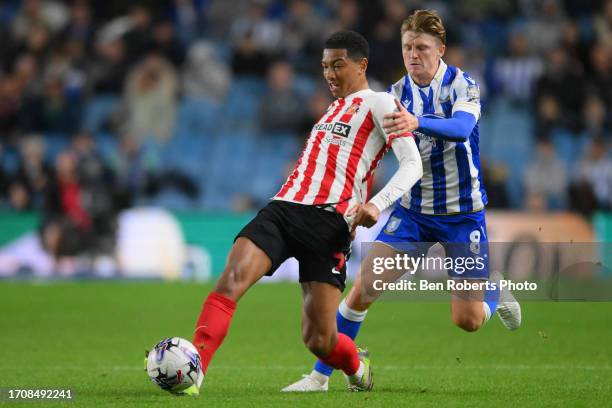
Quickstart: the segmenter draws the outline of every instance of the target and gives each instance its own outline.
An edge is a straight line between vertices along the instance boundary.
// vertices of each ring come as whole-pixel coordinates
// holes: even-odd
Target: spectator
[[[80,127],[81,105],[79,100],[66,94],[64,87],[64,80],[60,77],[51,77],[46,80],[44,94],[42,98],[37,98],[29,100],[24,106],[23,111],[23,129],[27,131],[48,132],[55,133],[70,134]]]
[[[175,66],[175,68],[180,68],[184,62],[185,56],[185,50],[183,46],[177,39],[175,29],[171,22],[167,21],[161,21],[154,25],[152,33],[152,49],[161,55]]]
[[[188,52],[187,60],[182,73],[182,89],[183,95],[191,97],[205,97],[218,102],[224,99],[231,85],[231,73],[229,68],[225,62],[218,56],[213,44],[206,41],[198,41],[191,46]]]
[[[271,62],[271,57],[258,47],[251,34],[245,34],[245,36],[238,40],[233,49],[231,63],[233,74],[236,76],[264,76]]]
[[[594,196],[596,208],[605,211],[610,211],[612,208],[612,161],[609,156],[609,152],[606,148],[606,143],[604,139],[596,138],[592,142],[585,155],[579,163],[577,167],[576,175],[577,189],[584,191],[584,187],[579,187],[584,183],[591,190]]]
[[[554,147],[549,139],[542,139],[537,142],[535,160],[530,164],[525,173],[524,183],[526,192],[527,202],[527,208],[533,211],[544,211],[550,209],[561,209],[565,203],[568,184],[565,167],[556,155]]]
[[[14,144],[14,139],[17,133],[22,130],[21,121],[21,111],[23,102],[22,85],[18,78],[13,76],[2,78],[0,76],[0,141],[9,144]]]
[[[44,247],[57,259],[69,256],[112,254],[114,250],[117,225],[118,203],[112,184],[103,182],[101,173],[92,172],[91,162],[94,146],[86,134],[78,134],[71,149],[60,153],[56,159],[54,177],[47,190],[41,230],[41,237]],[[90,156],[85,160],[85,154]]]
[[[137,4],[130,9],[129,17],[129,28],[123,37],[125,42],[127,59],[130,66],[136,63],[143,58],[146,54],[152,50],[153,46],[152,40],[153,36],[152,19],[151,11],[143,5]]]
[[[566,21],[561,7],[558,0],[545,0],[541,2],[540,13],[528,23],[525,30],[527,39],[529,37],[529,51],[539,53],[544,53],[559,46],[563,33],[563,28]]]
[[[543,69],[543,64],[540,58],[536,55],[528,54],[527,49],[527,38],[524,33],[517,31],[510,35],[508,48],[509,56],[500,58],[496,61],[494,71],[494,82],[496,87],[502,95],[517,103],[525,103],[531,100],[535,82],[541,76]]]
[[[299,132],[301,126],[304,110],[301,97],[295,89],[293,85],[294,79],[294,74],[292,66],[285,61],[279,61],[272,65],[268,73],[268,88],[266,94],[262,100],[260,107],[261,128],[265,132]]]
[[[581,126],[581,115],[585,91],[585,78],[582,71],[572,64],[565,50],[561,48],[556,48],[547,55],[547,65],[545,73],[537,82],[535,96],[538,113],[538,133],[543,134],[548,134],[552,125],[564,127],[574,132],[579,131]],[[553,104],[557,105],[558,113],[555,117],[546,116],[547,108]]]
[[[172,169],[164,169],[160,162],[160,158],[155,151],[137,143],[134,138],[127,135],[122,138],[118,154],[113,161],[114,168],[117,179],[117,196],[120,203],[127,207],[139,203],[144,199],[156,195],[166,188],[175,189],[192,199],[198,198],[199,191],[196,183],[190,178],[179,171]]]
[[[121,126],[121,133],[126,133],[131,135],[141,142],[149,138],[162,142],[166,141],[171,137],[174,127],[177,103],[176,99],[178,88],[176,71],[170,63],[157,54],[150,54],[129,73],[123,98],[124,116]]]
[[[50,182],[52,171],[45,161],[45,145],[41,135],[30,135],[20,140],[20,163],[16,173],[9,185],[9,198],[12,208],[18,210],[35,209],[39,210],[43,207],[45,194]]]
[[[611,120],[608,115],[607,117],[606,108],[601,98],[597,94],[592,94],[588,96],[584,106],[583,115],[583,120],[585,129],[590,136],[601,137],[611,132]]]
[[[377,23],[373,32],[370,42],[370,59],[371,63],[368,67],[368,74],[382,82],[388,84],[394,83],[397,79],[405,74],[405,70],[402,57],[400,50],[402,49],[399,25],[394,24],[394,22],[389,20],[382,20]]]
[[[63,41],[75,41],[87,45],[92,44],[96,28],[93,19],[89,5],[85,0],[76,0],[71,4],[70,11],[70,20],[62,32],[61,36]]]
[[[301,135],[304,141],[308,138],[312,129],[314,123],[318,122],[320,118],[324,115],[332,101],[329,91],[326,89],[318,89],[310,96],[305,114],[302,120]]]
[[[594,17],[593,26],[595,32],[596,40],[600,44],[608,49],[612,48],[612,0],[604,0],[602,7],[602,11]]]
[[[44,27],[53,32],[57,32],[63,28],[68,20],[68,11],[64,5],[58,2],[41,0],[23,0],[21,8],[13,22],[13,32],[16,39],[22,39],[28,36],[34,27]]]
[[[90,86],[96,94],[120,94],[122,90],[127,70],[127,62],[124,41],[120,38],[100,38],[96,45],[96,57],[90,73]]]
[[[590,54],[590,59],[592,71],[589,76],[589,85],[590,91],[598,94],[603,101],[608,111],[607,115],[608,117],[612,114],[610,110],[612,106],[612,48],[606,48],[601,44],[595,44],[592,48]]]
[[[483,182],[486,187],[488,199],[487,208],[506,209],[510,207],[510,201],[507,188],[508,178],[508,169],[503,164],[497,163],[490,164],[486,161],[482,161],[482,172]]]
[[[231,38],[234,43],[239,43],[245,38],[251,38],[256,48],[269,55],[274,55],[281,45],[282,37],[282,26],[277,22],[266,17],[266,8],[261,2],[253,2],[250,6],[246,15],[241,16],[235,19],[231,28]]]

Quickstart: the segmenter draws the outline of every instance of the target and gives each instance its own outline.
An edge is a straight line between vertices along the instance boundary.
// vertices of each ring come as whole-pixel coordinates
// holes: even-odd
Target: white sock
[[[358,379],[361,379],[362,375],[363,376],[365,368],[364,363],[360,361],[360,364],[358,369],[357,370],[351,377]]]
[[[312,370],[310,377],[314,379],[320,383],[322,385],[323,385],[328,382],[329,378],[329,377],[315,370]]]
[[[491,312],[490,308],[486,302],[482,302],[483,306],[484,316],[485,314],[484,323],[488,322],[491,317]]]
[[[362,311],[358,311],[350,308],[347,303],[345,297],[341,302],[338,309],[339,313],[346,319],[355,322],[362,322],[365,318],[368,310]]]

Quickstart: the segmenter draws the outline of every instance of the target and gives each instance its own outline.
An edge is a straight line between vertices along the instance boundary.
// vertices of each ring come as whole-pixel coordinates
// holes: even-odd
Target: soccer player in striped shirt
[[[403,59],[408,74],[389,88],[388,92],[395,97],[399,111],[386,115],[385,130],[391,134],[413,132],[422,159],[423,177],[397,203],[387,223],[376,239],[377,243],[363,261],[361,270],[347,298],[341,302],[337,315],[338,331],[355,339],[369,307],[376,298],[364,290],[368,265],[372,265],[372,255],[392,258],[410,243],[421,254],[427,243],[445,243],[446,256],[454,259],[472,257],[475,249],[488,261],[488,245],[484,210],[487,199],[482,183],[478,145],[479,135],[478,123],[480,116],[479,88],[475,81],[459,68],[445,64],[442,58],[445,50],[446,34],[441,19],[435,11],[417,10],[403,22],[401,29]],[[452,320],[459,327],[467,331],[476,331],[497,311],[504,325],[512,331],[522,323],[520,306],[508,290],[485,290],[471,292],[453,291],[451,307]],[[327,391],[328,379],[333,370],[319,360],[311,373],[282,390],[287,392],[312,391]],[[451,279],[484,280],[489,278],[488,263],[484,262],[484,268],[474,268],[470,271],[448,270]],[[491,274],[491,281],[499,281],[502,277],[498,272]],[[398,271],[389,281],[399,278],[406,271]]]
[[[322,61],[323,74],[335,99],[326,112],[314,126],[295,169],[272,201],[258,213],[256,217],[239,232],[229,255],[225,268],[214,289],[206,299],[196,325],[193,342],[200,354],[204,372],[227,333],[237,302],[253,284],[266,275],[272,274],[283,261],[290,257],[297,257],[303,296],[303,311],[302,330],[304,343],[311,352],[329,366],[344,371],[351,390],[370,390],[373,384],[369,359],[366,353],[360,353],[349,336],[337,332],[336,311],[345,285],[346,271],[345,261],[350,247],[351,233],[357,225],[371,227],[376,223],[379,213],[399,199],[422,175],[421,160],[412,133],[395,132],[390,138],[383,129],[384,116],[396,110],[394,99],[389,93],[370,91],[366,77],[369,50],[367,42],[360,34],[350,31],[342,31],[334,34],[326,41]],[[388,184],[369,201],[369,192],[375,170],[380,160],[389,149],[393,149],[400,166]]]

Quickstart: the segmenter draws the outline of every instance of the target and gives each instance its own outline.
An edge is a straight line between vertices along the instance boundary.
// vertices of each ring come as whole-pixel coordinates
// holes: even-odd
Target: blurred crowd
[[[253,78],[264,86],[263,98],[257,98],[256,133],[287,132],[302,139],[330,100],[320,76],[320,48],[327,35],[341,28],[357,30],[367,37],[372,50],[368,72],[373,88],[384,89],[406,73],[402,62],[399,29],[402,21],[416,8],[435,8],[442,16],[447,28],[448,45],[445,60],[466,70],[480,82],[484,114],[501,100],[507,108],[525,111],[530,122],[533,156],[521,176],[505,171],[503,164],[485,161],[485,181],[493,207],[515,207],[507,197],[506,184],[512,177],[521,177],[524,201],[517,206],[537,210],[572,208],[587,214],[612,207],[612,166],[610,145],[612,122],[612,0],[471,0],[453,1],[387,0],[193,0],[109,1],[5,0],[0,5],[0,208],[43,211],[45,244],[54,251],[72,251],[89,240],[100,240],[99,247],[105,247],[104,236],[112,236],[114,218],[119,210],[169,187],[195,199],[201,184],[192,176],[164,165],[163,160],[143,147],[150,141],[162,146],[174,137],[179,103],[187,98],[200,98],[222,106],[239,78]],[[100,155],[97,136],[83,126],[84,111],[93,99],[113,95],[119,101],[101,127],[116,140],[118,146],[111,155]],[[571,165],[556,155],[555,135],[560,131],[586,142]],[[66,147],[50,155],[44,148],[51,137],[67,139]],[[57,239],[57,230],[74,230],[69,239]],[[276,182],[283,175],[271,175]]]

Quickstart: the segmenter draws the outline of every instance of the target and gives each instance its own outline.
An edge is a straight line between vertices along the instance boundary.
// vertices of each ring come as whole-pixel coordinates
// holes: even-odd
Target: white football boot
[[[522,320],[521,308],[519,303],[508,289],[504,287],[505,288],[500,288],[499,302],[498,300],[497,312],[503,325],[510,330],[515,330],[520,327]],[[500,272],[494,271],[491,275],[491,281],[496,282],[499,287],[499,283],[503,278]]]
[[[281,390],[281,392],[323,392],[328,391],[329,383],[329,377],[326,376],[314,370],[309,374],[303,375],[301,380],[289,385]]]

